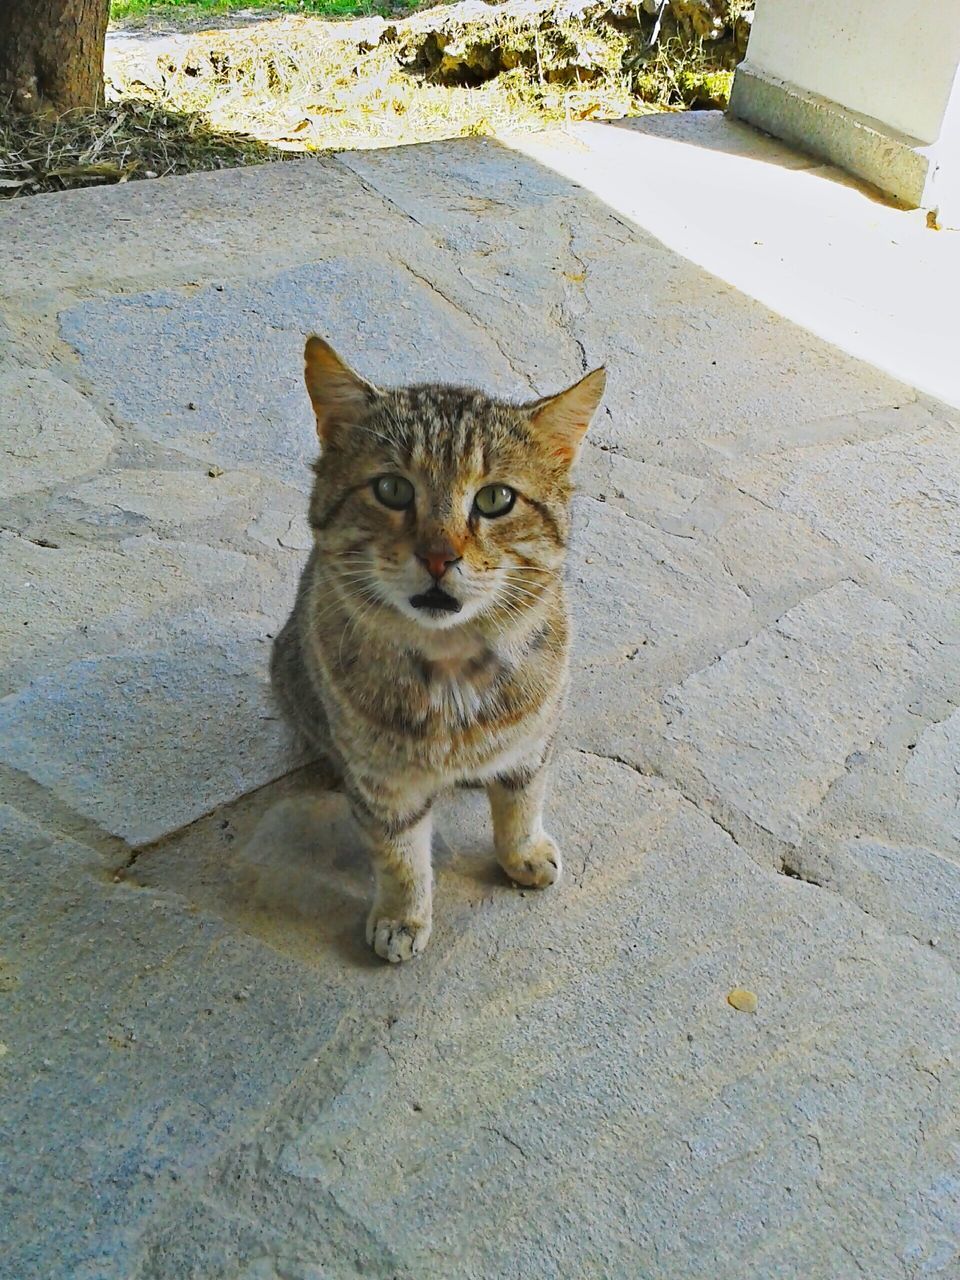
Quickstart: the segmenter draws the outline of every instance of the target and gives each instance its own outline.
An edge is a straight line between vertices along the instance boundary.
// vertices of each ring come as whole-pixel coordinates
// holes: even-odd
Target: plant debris
[[[736,1010],[749,1013],[756,1013],[758,1006],[758,998],[756,994],[748,989],[734,988],[727,996],[727,1002]]]
[[[228,168],[284,157],[241,132],[217,132],[201,116],[169,110],[155,103],[128,96],[94,113],[73,112],[53,119],[40,115],[24,115],[0,108],[0,196],[17,196],[205,170]]]
[[[386,146],[467,135],[504,133],[592,119],[620,118],[656,110],[725,106],[734,67],[746,43],[741,31],[745,6],[735,0],[649,0],[529,0],[464,0],[397,19],[376,16],[336,22],[304,14],[197,31],[112,31],[108,41],[105,108],[93,114],[71,114],[57,119],[0,112],[0,197],[262,162],[289,154]]]

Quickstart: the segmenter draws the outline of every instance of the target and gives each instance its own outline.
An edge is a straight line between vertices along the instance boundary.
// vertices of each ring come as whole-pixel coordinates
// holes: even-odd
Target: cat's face
[[[381,392],[364,383],[318,338],[307,344],[307,380],[323,444],[310,516],[327,572],[356,610],[398,615],[428,631],[450,630],[486,616],[507,626],[533,609],[545,586],[560,570],[568,530],[569,472],[583,434],[604,390],[601,370],[559,396],[517,409],[474,392],[437,385]]]

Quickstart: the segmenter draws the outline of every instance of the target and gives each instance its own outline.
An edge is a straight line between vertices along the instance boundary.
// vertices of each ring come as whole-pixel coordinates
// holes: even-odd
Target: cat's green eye
[[[402,510],[407,508],[412,504],[414,497],[414,488],[410,481],[401,476],[393,475],[386,475],[377,478],[373,483],[373,488],[375,495],[380,502],[387,507],[394,510]]]
[[[514,505],[516,496],[514,490],[503,484],[490,484],[478,491],[474,500],[475,509],[486,518],[494,518],[505,514],[511,510]]]

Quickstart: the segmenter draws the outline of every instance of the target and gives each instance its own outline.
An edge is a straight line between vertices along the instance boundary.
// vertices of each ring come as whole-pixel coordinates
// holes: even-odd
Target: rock
[[[132,844],[147,844],[209,812],[213,808],[281,775],[297,763],[286,732],[269,698],[266,681],[268,646],[253,639],[238,639],[236,624],[229,639],[208,635],[169,636],[166,647],[121,650],[111,655],[74,662],[0,702],[0,760],[51,789],[64,804]]]
[[[262,192],[244,168],[218,172],[215,182],[203,174],[188,175],[176,183],[130,182],[123,187],[122,209],[117,203],[118,187],[85,191],[86,218],[63,220],[59,202],[24,200],[6,202],[3,211],[3,253],[0,263],[0,293],[9,304],[31,305],[53,293],[68,314],[77,308],[77,298],[108,288],[136,292],[168,282],[199,281],[213,286],[231,263],[244,260],[248,273],[277,271],[351,248],[354,224],[343,221],[344,208],[380,243],[403,244],[405,223],[332,158],[320,157],[290,163],[270,176],[284,196],[269,200],[270,216],[265,218]],[[101,257],[104,224],[110,227],[110,264]],[[189,185],[191,217],[183,217],[184,181]],[[188,378],[180,400],[195,399]],[[306,225],[302,211],[309,206],[315,213]],[[149,223],[151,236],[142,234]]]
[[[700,772],[721,800],[739,809],[763,829],[788,842],[800,841],[810,817],[855,750],[866,750],[897,707],[907,700],[910,680],[920,660],[900,610],[851,583],[842,583],[803,602],[741,647],[724,654],[715,664],[690,676],[663,697],[668,739],[675,744],[683,760]]]
[[[11,368],[0,372],[0,403],[4,405],[3,466],[0,470],[0,499],[62,484],[103,464],[114,446],[116,439],[114,432],[94,411],[86,400],[68,384],[42,371]]]
[[[856,903],[872,916],[884,919],[893,928],[955,963],[960,963],[960,861],[928,847],[895,842],[865,833],[856,838],[820,840],[816,855],[809,860],[810,872],[829,889]]]
[[[55,670],[72,657],[89,649],[89,633],[104,626],[120,636],[134,623],[165,607],[195,597],[209,597],[229,583],[249,576],[251,594],[257,574],[253,560],[237,552],[188,543],[164,542],[147,536],[126,538],[114,544],[41,545],[9,533],[0,532],[0,567],[6,587],[5,605],[0,614],[0,632],[5,662],[1,679],[8,689],[15,679],[24,680],[51,667]]]
[[[369,378],[387,383],[414,378],[493,382],[506,391],[517,385],[517,377],[491,338],[411,272],[384,259],[339,257],[251,283],[203,289],[188,297],[166,291],[84,302],[61,315],[62,335],[79,351],[83,371],[114,403],[118,414],[133,422],[154,441],[230,469],[258,468],[306,492],[310,486],[309,466],[317,451],[315,427],[302,379],[303,336],[317,329]],[[401,344],[396,341],[398,317],[407,311],[418,319]],[[204,407],[200,413],[186,410],[187,391]],[[357,338],[362,313],[363,338]]]
[[[722,120],[675,116],[559,137],[500,146],[480,140],[73,193],[0,207],[0,290],[9,327],[34,361],[76,341],[78,380],[118,426],[116,454],[3,504],[10,523],[37,538],[5,537],[0,646],[13,694],[0,703],[0,915],[0,1211],[3,1277],[96,1280],[537,1277],[952,1279],[957,1272],[958,920],[956,665],[945,632],[956,602],[950,564],[953,417],[719,283],[635,227],[593,158],[617,171],[634,128],[649,130],[655,173],[636,177],[674,219],[705,158],[780,174],[804,160]],[[563,851],[565,879],[545,895],[515,893],[495,865],[485,795],[463,789],[435,804],[436,922],[429,949],[399,973],[375,960],[362,935],[372,876],[346,801],[320,769],[295,769],[264,688],[270,635],[295,593],[305,489],[316,442],[298,379],[305,325],[323,325],[369,377],[446,376],[525,397],[560,388],[589,363],[609,360],[610,393],[590,432],[569,571],[579,634],[571,698],[552,770],[546,822]],[[758,1014],[735,1016],[726,993],[741,982],[758,994]],[[192,524],[190,538],[157,536],[166,515]],[[941,619],[936,642],[920,617],[921,601]],[[258,478],[256,492],[230,488],[238,474]],[[153,536],[124,537],[133,520]]]
[[[672,471],[701,474],[717,467],[721,456],[709,442],[716,436],[748,437],[762,453],[764,436],[802,432],[808,423],[912,398],[905,386],[863,366],[675,257],[645,233],[626,233],[596,201],[568,203],[581,188],[562,176],[570,141],[562,138],[518,142],[537,149],[537,162],[483,140],[430,146],[412,186],[402,149],[355,152],[342,158],[354,173],[443,244],[443,253],[424,250],[417,268],[449,300],[493,334],[529,383],[508,375],[503,381],[510,394],[540,394],[563,387],[586,365],[608,364],[609,376],[603,408],[590,428],[590,439],[645,463],[661,463]],[[655,116],[656,133],[700,146],[699,138],[680,115],[668,114],[669,127]],[[718,115],[704,132],[719,145],[724,119]],[[730,329],[741,336],[735,347],[718,336]],[[605,142],[616,165],[616,141]],[[529,253],[530,236],[536,236],[538,253]]]
[[[776,512],[763,507],[728,515],[712,533],[706,545],[716,553],[741,590],[747,594],[756,607],[768,603],[788,606],[801,597],[813,594],[834,584],[849,574],[849,563],[842,550],[822,536],[812,532],[801,520],[784,512]],[[764,547],[763,555],[757,553],[757,547]],[[695,518],[699,514],[695,508],[691,514]]]
[[[960,856],[960,711],[956,711],[945,720],[927,727],[920,734],[906,764],[904,775],[908,798],[923,812],[926,818],[936,823],[954,843],[954,851]]]
[[[256,476],[240,473],[211,475],[206,472],[132,468],[103,474],[73,490],[70,495],[87,505],[97,508],[115,508],[145,516],[156,525],[173,526],[204,520],[215,520],[226,506],[250,499],[261,485]]]
[[[960,459],[956,430],[935,421],[924,428],[871,441],[814,449],[756,469],[743,480],[751,492],[794,514],[837,545],[863,555],[874,567],[913,589],[939,597],[955,619],[960,618],[960,598],[957,593],[955,530],[960,522]],[[857,502],[847,500],[850,493],[857,493]]]
[[[672,538],[644,522],[630,518],[611,504],[583,498],[577,500],[576,531],[572,542],[567,575],[573,610],[576,650],[596,660],[622,655],[643,644],[650,644],[643,661],[655,661],[659,650],[672,649],[695,639],[719,635],[749,615],[752,604],[711,552],[688,539]]]
[[[6,877],[20,888],[15,901],[4,901],[5,934],[15,936],[19,981],[17,998],[4,997],[4,1182],[0,1192],[0,1211],[7,1225],[2,1271],[21,1280],[33,1275],[81,1280],[120,1280],[133,1274],[141,1237],[170,1194],[215,1162],[241,1127],[257,1124],[273,1092],[307,1066],[322,1043],[334,1034],[347,1000],[346,988],[304,977],[298,964],[214,916],[185,910],[183,902],[126,885],[106,886],[97,855],[76,841],[54,835],[0,805],[0,845]],[[239,987],[250,991],[243,1003],[233,998]],[[362,983],[356,983],[352,1006],[362,996]],[[7,1089],[13,1071],[20,1087]]]
[[[347,1231],[373,1274],[449,1277],[449,1239],[456,1239],[458,1271],[473,1276],[535,1275],[550,1280],[590,1274],[645,1275],[655,1255],[658,1275],[686,1280],[708,1259],[710,1280],[765,1276],[770,1258],[790,1260],[790,1275],[850,1276],[855,1271],[836,1244],[838,1224],[868,1274],[880,1276],[899,1240],[934,1237],[952,1219],[949,1198],[919,1194],[952,1169],[949,1141],[958,1091],[946,1060],[959,1046],[954,1025],[935,1021],[960,991],[951,968],[911,940],[892,937],[843,899],[763,870],[677,792],[613,763],[572,752],[559,761],[550,820],[567,854],[568,879],[560,898],[516,895],[489,878],[490,852],[484,798],[463,793],[437,809],[441,843],[437,931],[426,954],[394,984],[363,982],[369,993],[337,1039],[287,1089],[270,1123],[244,1135],[205,1178],[211,1208],[197,1216],[195,1188],[185,1186],[144,1229],[138,1255],[183,1275],[190,1259],[217,1257],[222,1274],[243,1274],[244,1262],[296,1244],[315,1266],[338,1273]],[[162,851],[149,876],[154,887],[198,886],[205,915],[223,864],[207,830]],[[717,972],[764,972],[764,996],[778,1017],[735,1017],[716,993]],[[321,947],[343,914],[358,917],[357,902],[338,893],[346,878],[320,835],[319,878],[333,889]],[[515,1209],[532,1183],[559,1166],[569,1172],[561,1193],[546,1197],[535,1215]],[[255,1204],[257,1236],[249,1241],[228,1226]],[[827,1178],[834,1189],[826,1221],[817,1215]],[[900,1195],[889,1196],[890,1170],[901,1170]],[[297,822],[290,844],[309,855]],[[476,1221],[497,1221],[497,1232],[477,1232]],[[762,1202],[766,1219],[761,1233],[754,1207]],[[341,964],[336,981],[350,981],[351,967]],[[876,1230],[859,1229],[866,1213]]]
[[[305,504],[304,510],[294,515],[271,508],[265,509],[247,529],[248,535],[268,547],[279,547],[303,551],[311,549],[313,545],[313,537],[307,518]]]
[[[664,528],[663,521],[683,516],[688,512],[705,488],[705,481],[698,477],[672,471],[666,467],[644,463],[619,454],[611,454],[610,458],[609,481],[612,502],[633,516],[653,518]]]
[[[719,472],[772,504],[780,469],[796,462],[806,462],[817,456],[813,451],[820,447],[860,445],[868,450],[874,441],[939,426],[941,419],[929,407],[911,399],[905,388],[894,385],[886,389],[893,392],[898,402],[891,405],[825,415],[815,412],[804,422],[785,428],[773,421],[752,424],[740,430],[711,435],[709,443],[721,462]]]

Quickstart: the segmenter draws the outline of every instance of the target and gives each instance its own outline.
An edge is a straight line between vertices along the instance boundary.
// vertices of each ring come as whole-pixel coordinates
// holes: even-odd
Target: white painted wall
[[[938,139],[960,59],[960,0],[758,0],[746,59],[754,68],[807,89],[879,121],[928,145]]]

